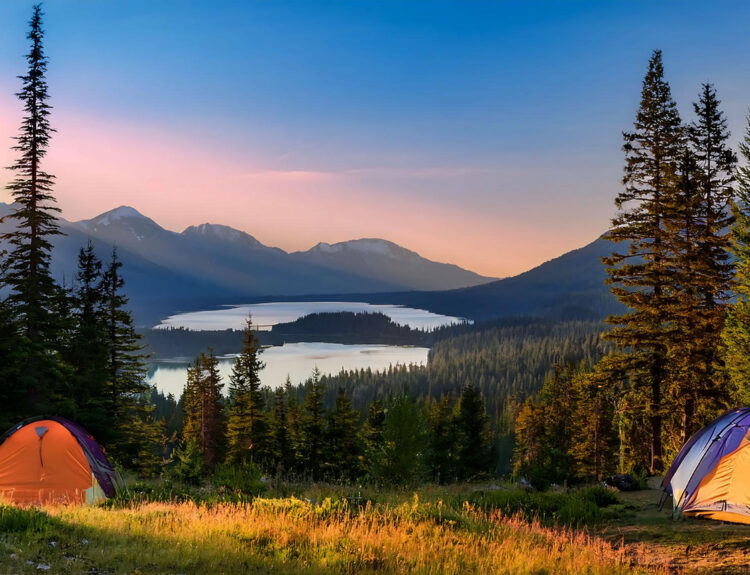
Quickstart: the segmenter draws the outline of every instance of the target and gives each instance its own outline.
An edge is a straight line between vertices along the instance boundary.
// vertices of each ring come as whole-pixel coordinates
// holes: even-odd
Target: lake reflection
[[[335,374],[342,370],[350,370],[370,368],[374,371],[383,371],[391,365],[426,364],[429,349],[422,347],[379,345],[349,345],[326,343],[294,343],[280,346],[266,348],[260,356],[267,366],[260,373],[261,384],[274,388],[283,385],[288,374],[294,384],[307,380],[316,365],[323,374]],[[163,393],[172,393],[175,397],[179,397],[186,383],[188,360],[163,360],[154,362],[148,380],[149,384],[154,385]],[[235,356],[219,358],[219,369],[226,389]]]
[[[156,328],[181,327],[193,330],[210,330],[243,329],[248,315],[252,314],[253,322],[258,329],[269,329],[274,324],[290,322],[309,314],[351,311],[356,312],[384,313],[399,325],[407,325],[413,328],[430,330],[442,326],[464,322],[462,318],[442,315],[419,309],[392,305],[378,305],[356,302],[272,302],[228,307],[222,309],[184,313],[171,316],[162,321]]]

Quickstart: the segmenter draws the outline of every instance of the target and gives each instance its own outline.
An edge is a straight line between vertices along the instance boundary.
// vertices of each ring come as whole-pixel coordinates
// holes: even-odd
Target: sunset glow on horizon
[[[88,1],[58,1],[45,6],[54,135],[45,167],[57,177],[55,193],[66,220],[88,219],[120,205],[129,205],[174,232],[204,222],[225,224],[249,233],[265,244],[296,252],[316,245],[372,236],[393,241],[432,260],[453,263],[491,277],[512,276],[594,240],[607,229],[621,175],[621,131],[629,126],[639,98],[638,88],[651,48],[664,49],[667,75],[684,110],[710,70],[736,137],[741,132],[748,81],[728,64],[721,70],[704,68],[706,46],[665,34],[659,25],[626,42],[618,32],[648,4],[630,4],[630,12],[585,2],[546,15],[517,1],[509,4],[438,2],[430,12],[406,5],[329,3],[318,14],[301,2],[192,4],[130,2],[127,17],[117,17],[115,7]],[[10,147],[22,115],[14,97],[25,50],[24,27],[32,3],[14,0],[0,5],[0,165],[9,166],[15,157]],[[723,27],[738,27],[744,5],[710,15]],[[743,34],[712,38],[713,49],[732,50],[731,41],[742,42]],[[1,172],[0,187],[6,185],[11,173]],[[666,18],[662,7],[652,17]]]

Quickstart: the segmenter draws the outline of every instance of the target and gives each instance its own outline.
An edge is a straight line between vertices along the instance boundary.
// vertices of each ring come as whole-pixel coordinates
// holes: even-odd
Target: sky
[[[451,262],[495,278],[514,275],[594,240],[609,226],[622,173],[622,132],[632,125],[649,56],[655,48],[663,49],[666,75],[683,116],[688,121],[702,81],[715,84],[736,141],[743,133],[750,97],[750,2],[564,1],[270,0],[238,1],[200,0],[48,0],[44,5],[54,135],[45,168],[57,176],[55,194],[66,220],[87,219],[120,205],[129,205],[175,232],[206,221],[245,230],[264,243],[292,251],[361,237],[383,237],[437,261]],[[14,97],[24,65],[26,25],[33,3],[25,0],[1,0],[0,5],[0,166],[13,162],[12,141],[21,119],[21,104]],[[0,186],[7,184],[10,172],[2,171]],[[9,201],[9,193],[0,190],[0,201]]]

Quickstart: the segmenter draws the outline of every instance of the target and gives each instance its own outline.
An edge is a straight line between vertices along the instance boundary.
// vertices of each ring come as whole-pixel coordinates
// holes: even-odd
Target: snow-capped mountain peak
[[[168,233],[155,222],[129,206],[121,206],[88,220],[79,221],[75,225],[81,229],[90,232],[100,232],[106,229],[115,233],[119,242],[126,240],[128,236],[132,236],[139,241],[155,233],[163,232]]]
[[[218,224],[204,223],[196,226],[190,226],[182,232],[182,236],[196,238],[217,240],[223,242],[240,244],[245,247],[265,248],[265,246],[253,236],[247,233],[229,226]]]
[[[363,238],[331,244],[322,242],[310,249],[308,253],[315,254],[328,255],[348,253],[350,254],[373,255],[397,259],[412,258],[419,258],[418,254],[387,240],[376,238]]]

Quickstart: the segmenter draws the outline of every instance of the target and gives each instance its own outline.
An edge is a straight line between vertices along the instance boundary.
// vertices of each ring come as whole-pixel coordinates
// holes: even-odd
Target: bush
[[[176,450],[170,463],[167,469],[168,474],[171,479],[193,485],[200,485],[207,474],[207,470],[200,447],[196,441],[190,440],[180,445]]]
[[[580,527],[597,523],[602,519],[603,514],[601,508],[597,506],[595,502],[579,493],[571,495],[558,510],[556,516],[557,522],[563,524],[574,527]]]
[[[253,495],[259,494],[266,490],[266,485],[261,481],[262,473],[260,467],[252,463],[241,465],[221,465],[216,468],[212,481],[215,486],[227,489],[232,492]]]
[[[560,492],[530,492],[519,489],[500,490],[478,493],[469,498],[469,502],[484,510],[498,509],[508,515],[521,514],[527,519],[535,518],[547,524],[562,524],[576,526],[589,525],[601,521],[603,517],[602,508],[619,502],[616,495],[603,487],[590,487],[564,493]]]

